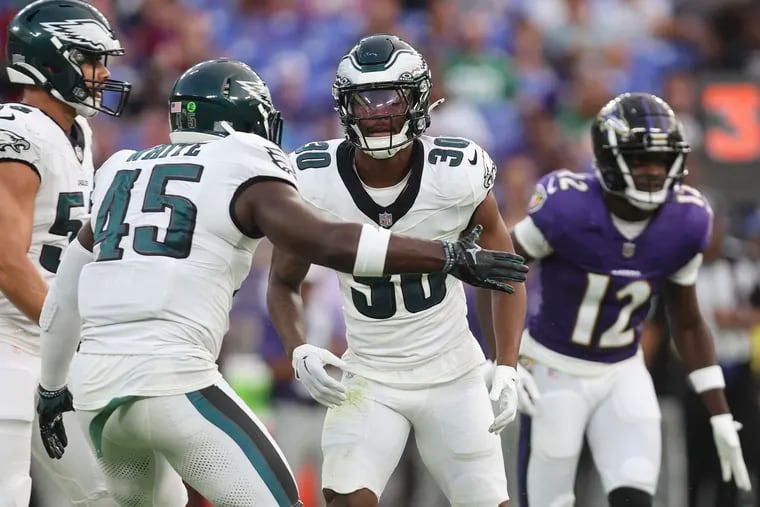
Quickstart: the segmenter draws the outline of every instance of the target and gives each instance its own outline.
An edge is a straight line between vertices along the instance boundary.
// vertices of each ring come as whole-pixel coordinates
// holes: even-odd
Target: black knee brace
[[[652,495],[642,490],[631,487],[620,487],[610,492],[608,498],[610,507],[652,507],[653,500]]]

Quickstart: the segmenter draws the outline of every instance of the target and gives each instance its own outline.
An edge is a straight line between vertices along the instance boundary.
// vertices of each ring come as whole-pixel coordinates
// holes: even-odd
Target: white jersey
[[[220,379],[216,364],[234,295],[251,268],[252,255],[261,238],[250,237],[241,232],[231,215],[231,206],[237,192],[260,179],[279,179],[295,186],[294,172],[281,148],[254,134],[235,133],[224,138],[206,143],[161,145],[138,152],[124,150],[112,156],[96,173],[92,215],[96,261],[84,267],[80,280],[80,312],[83,322],[80,356],[101,355],[100,365],[111,360],[103,356],[119,357],[117,372],[102,370],[102,375],[89,375],[77,392],[78,406],[85,407],[125,395],[167,395],[183,393],[212,384]],[[72,372],[72,377],[80,378],[81,372]]]
[[[382,193],[366,188],[358,177],[353,164],[354,147],[341,139],[309,144],[291,154],[292,164],[298,168],[299,187],[305,199],[332,219],[378,225],[396,232],[433,240],[456,240],[466,228],[473,214],[493,185],[496,169],[487,152],[467,139],[423,136],[414,144],[411,173],[396,197],[384,201]],[[458,377],[484,360],[483,353],[469,329],[466,317],[467,309],[463,285],[459,280],[443,273],[397,275],[381,277],[355,277],[350,274],[338,273],[343,298],[347,332],[348,350],[344,356],[351,372],[379,381],[396,385],[446,382]],[[386,205],[378,204],[370,194]]]
[[[92,134],[86,120],[77,116],[70,136],[47,114],[30,105],[9,103],[0,106],[0,161],[22,162],[38,174],[40,181],[34,204],[32,237],[28,257],[37,268],[41,276],[49,283],[53,280],[63,251],[89,216],[89,204],[93,178],[92,143]],[[34,354],[39,354],[39,327],[27,318],[13,303],[0,292],[0,340]]]

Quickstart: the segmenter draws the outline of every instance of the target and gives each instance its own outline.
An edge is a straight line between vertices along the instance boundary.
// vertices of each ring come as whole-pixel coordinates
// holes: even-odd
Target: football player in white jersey
[[[52,460],[45,452],[33,421],[35,388],[39,374],[39,317],[49,284],[54,278],[62,253],[88,216],[93,174],[92,134],[86,120],[101,111],[118,116],[129,92],[130,85],[109,79],[106,57],[124,53],[107,19],[96,8],[77,0],[42,0],[26,6],[9,23],[6,51],[9,80],[24,86],[21,102],[0,104],[0,228],[3,232],[3,245],[0,251],[0,447],[0,505],[28,506],[31,486],[29,473],[31,452],[54,478],[68,498],[79,505],[113,505],[89,448],[78,430],[72,436],[72,453],[63,461]],[[107,107],[106,100],[115,96],[116,108]]]
[[[456,242],[422,240],[394,235],[370,226],[330,222],[321,219],[300,198],[293,169],[279,146],[282,123],[265,84],[250,67],[235,60],[221,59],[200,63],[184,73],[175,84],[170,101],[171,143],[136,151],[126,150],[114,154],[96,173],[91,225],[85,225],[65,255],[43,311],[41,399],[38,408],[42,435],[51,454],[62,455],[66,442],[60,412],[71,409],[71,395],[63,383],[81,331],[81,345],[70,373],[80,425],[88,432],[113,495],[123,506],[185,506],[186,499],[181,478],[216,506],[300,506],[293,475],[267,430],[221,377],[216,364],[234,294],[249,271],[254,250],[264,235],[286,252],[303,254],[309,260],[365,277],[387,272],[446,271],[477,285],[508,291],[507,280],[524,281],[526,269],[518,256],[478,248],[472,236]]]
[[[516,415],[516,356],[526,308],[524,286],[516,284],[511,294],[496,293],[492,307],[498,354],[490,399],[498,403],[496,418],[479,367],[486,360],[468,325],[464,290],[460,281],[441,273],[366,277],[340,273],[349,348],[342,359],[304,342],[300,287],[309,266],[307,261],[281,250],[274,251],[268,296],[269,313],[291,357],[296,374],[316,400],[329,407],[323,429],[323,492],[330,506],[376,506],[389,478],[398,463],[412,427],[422,459],[453,506],[491,507],[508,505],[508,493],[499,433]],[[455,240],[475,223],[482,224],[482,242],[490,248],[512,251],[512,244],[491,190],[497,169],[488,154],[473,142],[463,138],[429,137],[422,134],[429,125],[431,77],[423,57],[411,46],[394,35],[374,35],[362,39],[339,63],[333,93],[347,138],[307,144],[292,154],[303,197],[331,219],[376,224],[387,229],[432,239]],[[344,370],[342,381],[325,381],[324,362]]]

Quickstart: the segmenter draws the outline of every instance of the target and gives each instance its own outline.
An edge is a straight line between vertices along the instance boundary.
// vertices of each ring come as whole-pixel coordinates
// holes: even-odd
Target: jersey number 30
[[[133,250],[140,255],[185,258],[190,254],[197,213],[197,208],[188,198],[165,193],[169,181],[199,182],[203,171],[203,166],[192,164],[160,164],[153,167],[145,192],[142,208],[143,213],[160,213],[170,208],[171,214],[163,241],[158,240],[159,228],[154,226],[141,226],[134,229]],[[123,237],[129,234],[130,225],[124,221],[128,210],[133,187],[140,175],[141,169],[117,171],[98,211],[94,227],[94,243],[101,246],[97,261],[120,260],[125,252],[120,245]]]
[[[395,284],[390,274],[382,277],[354,277],[355,281],[370,288],[369,297],[363,292],[352,287],[351,292],[354,305],[361,314],[374,319],[384,319],[391,318],[397,311]],[[429,291],[427,295],[423,283],[423,275],[417,274],[400,274],[400,284],[404,306],[409,313],[415,313],[426,310],[440,303],[446,297],[446,273],[431,273],[426,276],[429,286]]]

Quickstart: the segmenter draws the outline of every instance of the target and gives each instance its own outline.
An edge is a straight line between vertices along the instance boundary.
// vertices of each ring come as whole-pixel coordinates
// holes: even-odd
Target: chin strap
[[[445,102],[445,98],[441,98],[437,100],[432,104],[431,104],[428,110],[429,113],[431,113],[435,108],[439,106]]]

